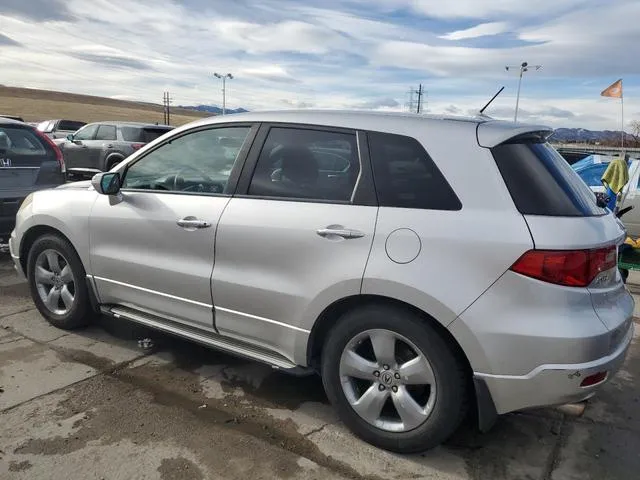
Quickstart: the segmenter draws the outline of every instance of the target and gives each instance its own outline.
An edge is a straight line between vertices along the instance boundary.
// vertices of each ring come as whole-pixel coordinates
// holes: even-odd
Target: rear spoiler
[[[478,144],[482,147],[491,148],[504,143],[520,138],[529,140],[534,139],[538,141],[544,141],[553,133],[553,129],[547,126],[535,125],[524,125],[511,122],[495,121],[489,121],[487,122],[479,123],[476,131]]]

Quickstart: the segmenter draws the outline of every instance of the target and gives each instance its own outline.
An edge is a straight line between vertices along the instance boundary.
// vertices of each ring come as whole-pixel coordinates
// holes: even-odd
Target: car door
[[[369,165],[361,160],[359,134],[351,130],[291,125],[263,125],[251,151],[236,194],[222,214],[216,238],[216,256],[212,284],[216,328],[219,332],[272,350],[297,363],[305,362],[306,341],[313,323],[326,306],[339,299],[359,294],[375,226],[377,209]],[[335,164],[336,170],[326,169]]]
[[[214,261],[214,240],[219,219],[236,185],[242,161],[256,129],[247,123],[230,126],[201,127],[173,136],[119,170],[122,174],[122,188],[119,197],[100,195],[93,207],[89,223],[91,270],[101,303],[119,305],[150,314],[161,319],[177,321],[204,330],[213,330],[213,318],[210,280]],[[221,148],[221,139],[235,139],[233,148]]]
[[[88,147],[88,142],[92,141],[98,129],[99,125],[97,124],[89,124],[77,131],[73,136],[73,140],[65,140],[61,145],[65,162],[66,168],[86,168],[84,161]]]
[[[106,170],[104,159],[105,161],[107,155],[113,150],[117,140],[117,130],[116,125],[108,124],[101,124],[98,129],[94,139],[86,142],[88,149],[87,147],[85,158],[85,168],[94,168],[100,170]]]

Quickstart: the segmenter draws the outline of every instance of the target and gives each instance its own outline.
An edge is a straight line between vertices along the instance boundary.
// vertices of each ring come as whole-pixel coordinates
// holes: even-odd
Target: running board
[[[101,306],[100,311],[107,315],[127,320],[199,343],[203,345],[224,351],[238,356],[268,364],[275,368],[294,375],[301,376],[312,374],[312,370],[297,365],[280,355],[259,347],[230,338],[203,331],[168,320],[143,312],[119,305]]]

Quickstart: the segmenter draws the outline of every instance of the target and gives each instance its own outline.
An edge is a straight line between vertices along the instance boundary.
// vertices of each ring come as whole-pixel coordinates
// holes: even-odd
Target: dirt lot
[[[316,377],[293,378],[273,371],[269,368],[174,339],[152,334],[156,346],[148,351],[139,347],[137,340],[150,335],[146,330],[105,318],[87,330],[71,333],[51,328],[34,309],[25,284],[16,280],[6,254],[0,258],[0,479],[6,479],[237,479],[538,479],[634,479],[640,471],[640,346],[636,337],[624,369],[588,405],[583,417],[575,418],[552,408],[504,416],[490,433],[482,435],[465,425],[448,444],[423,455],[401,456],[378,450],[354,438],[336,419]]]
[[[163,111],[162,106],[149,103],[133,102],[90,96],[51,91],[0,86],[0,114],[13,115],[19,115],[27,122],[61,118],[82,121],[87,123],[107,120],[118,121],[163,122]],[[171,124],[177,126],[211,115],[192,110],[176,108],[171,108]]]

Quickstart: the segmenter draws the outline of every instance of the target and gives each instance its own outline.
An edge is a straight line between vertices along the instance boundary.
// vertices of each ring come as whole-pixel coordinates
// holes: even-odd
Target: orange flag
[[[609,97],[622,98],[623,94],[622,79],[618,80],[601,92],[601,96]]]

